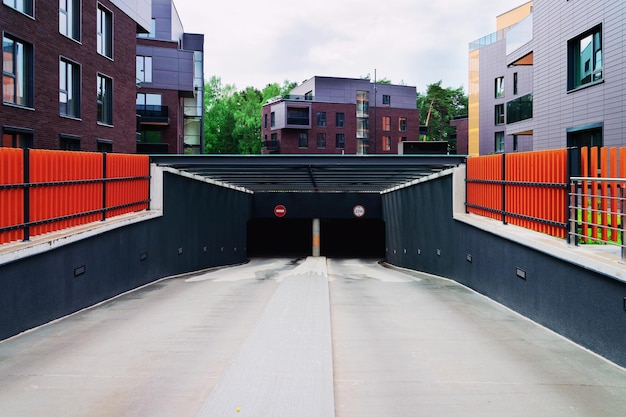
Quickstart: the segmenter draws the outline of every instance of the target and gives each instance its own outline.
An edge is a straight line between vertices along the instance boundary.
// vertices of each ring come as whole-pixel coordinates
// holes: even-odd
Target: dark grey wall
[[[66,315],[124,292],[166,276],[222,265],[239,263],[246,261],[246,224],[250,215],[251,195],[165,173],[164,179],[164,216],[111,231],[35,256],[0,266],[0,340]],[[83,268],[85,273],[75,277],[75,268]]]
[[[383,195],[383,214],[387,225],[386,238],[387,261],[392,264],[443,276],[457,281],[489,297],[622,366],[626,366],[626,313],[624,303],[626,295],[626,284],[611,277],[578,267],[527,247],[454,220],[452,210],[452,176],[447,176],[389,194]],[[518,268],[526,272],[526,279],[519,278],[516,273]]]

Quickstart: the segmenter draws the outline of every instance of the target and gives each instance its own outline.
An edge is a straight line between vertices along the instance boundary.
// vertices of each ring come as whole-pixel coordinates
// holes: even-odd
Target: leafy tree
[[[270,98],[287,93],[297,85],[285,80],[282,85],[275,83],[269,84],[261,91],[253,87],[248,87],[238,92],[233,85],[222,85],[220,77],[212,76],[205,86],[205,153],[242,154],[261,154],[261,113],[263,104]]]
[[[429,84],[425,94],[418,93],[417,98],[417,106],[420,110],[420,124],[425,125],[428,118],[429,134],[427,140],[443,141],[449,140],[455,129],[448,124],[454,117],[467,114],[468,99],[464,92],[462,87],[456,88],[442,87],[442,81],[438,81],[437,83]]]

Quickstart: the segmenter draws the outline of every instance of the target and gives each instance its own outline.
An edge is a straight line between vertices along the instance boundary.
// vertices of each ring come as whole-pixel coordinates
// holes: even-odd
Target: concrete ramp
[[[279,286],[253,329],[198,414],[198,417],[207,417],[237,415],[245,416],[300,417],[331,417],[335,416],[334,407],[332,352],[328,282],[325,257],[310,257],[295,269],[284,273]]]

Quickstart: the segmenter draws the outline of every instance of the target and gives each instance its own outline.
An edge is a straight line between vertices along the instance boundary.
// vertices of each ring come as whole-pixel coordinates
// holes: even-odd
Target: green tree
[[[212,76],[205,86],[205,153],[240,154],[261,154],[261,120],[262,106],[267,100],[276,96],[286,94],[298,84],[287,81],[284,81],[282,85],[275,83],[269,84],[261,91],[253,87],[248,87],[238,92],[233,85],[222,85],[220,77]]]
[[[428,118],[428,126],[429,134],[427,140],[442,141],[449,140],[455,129],[449,124],[451,120],[458,116],[467,114],[468,99],[464,92],[462,87],[456,88],[442,87],[442,81],[437,81],[439,82],[428,85],[425,94],[418,93],[417,98],[417,106],[420,110],[420,123],[425,126]]]

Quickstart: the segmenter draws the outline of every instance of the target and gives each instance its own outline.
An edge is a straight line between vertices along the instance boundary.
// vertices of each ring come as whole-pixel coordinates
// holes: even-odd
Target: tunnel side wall
[[[386,260],[391,264],[453,279],[543,325],[579,344],[622,366],[626,366],[626,310],[626,282],[569,263],[515,242],[481,230],[453,218],[453,197],[452,174],[383,195],[383,214],[386,225]],[[518,269],[525,272],[525,279],[518,277]]]
[[[165,172],[163,182],[163,216],[106,232],[44,253],[0,266],[0,340],[61,317],[164,277],[217,266],[246,262],[246,225],[251,209],[251,195]]]

